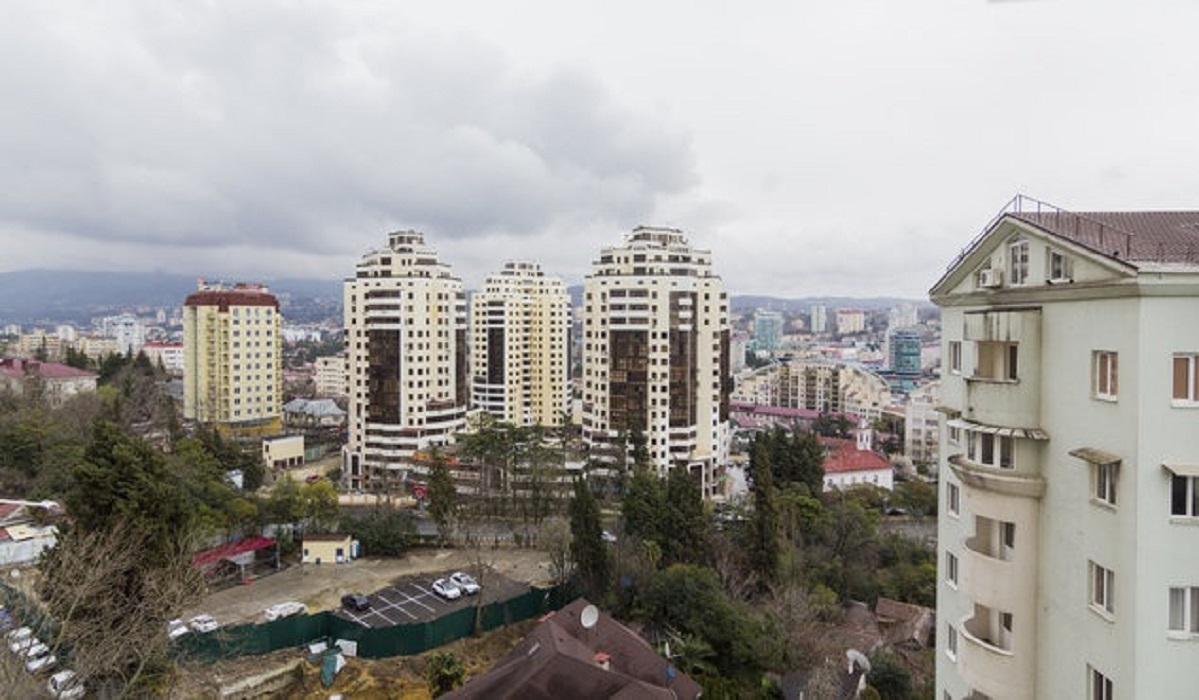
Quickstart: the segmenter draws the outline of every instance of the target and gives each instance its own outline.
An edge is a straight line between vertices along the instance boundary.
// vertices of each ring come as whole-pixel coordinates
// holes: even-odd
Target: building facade
[[[625,440],[638,431],[643,432],[652,464],[663,474],[670,468],[682,464],[701,476],[705,496],[716,494],[728,453],[729,329],[728,299],[721,280],[712,269],[710,252],[692,248],[681,230],[639,226],[618,246],[604,248],[584,284],[583,341],[583,438],[594,454],[613,456],[626,448]]]
[[[865,332],[866,328],[866,316],[865,311],[858,309],[837,309],[835,315],[837,333],[843,335],[851,335]]]
[[[784,321],[782,314],[776,311],[761,310],[754,312],[753,323],[753,340],[755,350],[773,353],[779,349],[783,333]]]
[[[930,294],[942,310],[944,368],[940,402],[948,418],[941,442],[937,669],[937,698],[1193,698],[1199,647],[1199,467],[1199,324],[1189,323],[1199,306],[1199,212],[1071,213],[1019,196],[954,262]]]
[[[731,398],[736,401],[784,408],[801,409],[830,414],[850,414],[872,420],[879,418],[883,410],[891,404],[891,393],[887,382],[877,375],[859,366],[823,361],[796,360],[791,362],[759,368],[751,375],[741,378]]]
[[[429,467],[411,458],[419,451],[452,443],[454,434],[464,429],[468,401],[466,303],[462,283],[425,243],[424,234],[412,230],[389,233],[387,246],[366,254],[357,265],[355,276],[344,282],[344,304],[346,355],[349,396],[348,441],[343,453],[343,478],[348,488],[386,491],[400,488],[410,474],[426,475]]]
[[[347,372],[347,363],[345,354],[340,354],[335,356],[319,357],[314,360],[314,386],[316,395],[323,397],[340,397],[348,395]]]
[[[234,286],[208,285],[201,282],[198,291],[188,296],[184,303],[184,417],[189,420],[242,430],[270,432],[280,426],[282,395],[282,344],[280,339],[281,317],[278,300],[263,286],[252,284],[238,284]]]
[[[940,395],[939,382],[931,382],[908,394],[904,409],[904,453],[916,464],[936,464],[938,460],[941,414],[937,409],[940,405]]]
[[[560,426],[565,418],[570,397],[569,374],[569,357],[571,310],[570,298],[562,279],[544,274],[536,262],[508,262],[502,271],[487,278],[484,289],[472,296],[470,308],[471,346],[470,350],[471,404],[502,421],[521,426]]]

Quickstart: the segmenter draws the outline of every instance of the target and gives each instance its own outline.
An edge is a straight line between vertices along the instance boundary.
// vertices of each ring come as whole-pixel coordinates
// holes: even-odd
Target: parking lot
[[[335,611],[335,615],[368,627],[382,627],[430,621],[450,612],[475,605],[479,596],[483,596],[485,603],[509,599],[527,591],[527,584],[514,581],[499,574],[490,573],[481,578],[483,589],[476,595],[464,595],[454,600],[447,600],[433,591],[432,584],[437,578],[448,577],[451,571],[403,577],[394,580],[391,585],[366,596],[370,602],[370,609],[363,611],[355,611],[342,607]]]

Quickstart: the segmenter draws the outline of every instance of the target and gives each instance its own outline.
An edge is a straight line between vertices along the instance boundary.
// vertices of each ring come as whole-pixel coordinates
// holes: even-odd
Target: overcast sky
[[[417,227],[471,288],[512,258],[537,259],[547,271],[577,283],[598,253],[640,223],[684,228],[694,245],[713,250],[715,266],[732,294],[923,296],[945,266],[1014,193],[1023,192],[1069,209],[1199,209],[1199,3],[1084,0],[859,0],[472,2],[49,2],[0,2],[0,269],[158,270],[232,279],[349,276],[362,253],[384,245],[389,229]]]

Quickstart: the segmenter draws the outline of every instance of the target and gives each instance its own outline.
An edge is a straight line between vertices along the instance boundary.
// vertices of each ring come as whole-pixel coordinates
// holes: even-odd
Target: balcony
[[[961,588],[968,597],[982,605],[1003,609],[1014,609],[1017,602],[1013,599],[1021,588],[1016,585],[1014,579],[1017,574],[1013,562],[993,557],[982,551],[977,551],[976,537],[966,541],[966,547],[961,559]]]
[[[1027,683],[1028,674],[1011,650],[998,644],[990,633],[990,621],[976,611],[973,617],[962,620],[958,627],[961,641],[959,645],[959,671],[963,679],[976,690],[992,697],[1031,697],[1030,689],[1022,691],[1021,686]]]
[[[1027,498],[1041,499],[1046,485],[1045,479],[1037,475],[984,466],[971,461],[961,454],[949,456],[948,462],[958,479],[967,485],[1002,494]]]

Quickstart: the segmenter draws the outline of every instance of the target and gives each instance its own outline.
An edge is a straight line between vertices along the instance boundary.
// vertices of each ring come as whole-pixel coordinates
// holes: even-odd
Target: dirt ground
[[[212,593],[193,609],[186,611],[183,620],[202,613],[210,614],[223,626],[263,621],[263,610],[275,603],[297,601],[306,604],[311,612],[336,609],[343,594],[351,592],[369,594],[389,586],[394,579],[407,575],[473,568],[476,555],[472,549],[430,549],[416,550],[401,558],[391,559],[360,559],[348,564],[336,565],[292,565],[279,572],[253,579],[251,583],[232,587]],[[482,550],[482,562],[508,578],[523,582],[542,581],[548,579],[548,560],[544,552],[510,547]]]

